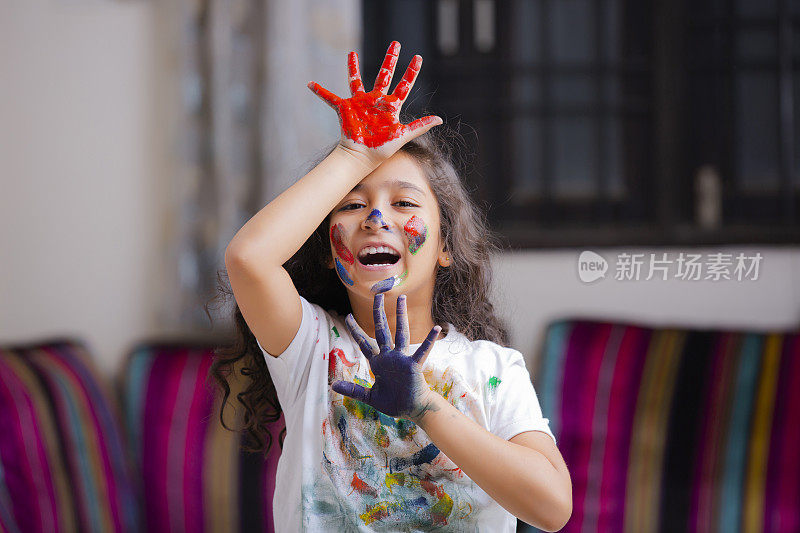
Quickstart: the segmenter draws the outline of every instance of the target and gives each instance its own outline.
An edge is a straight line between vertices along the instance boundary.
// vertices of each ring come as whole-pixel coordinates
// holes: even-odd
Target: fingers
[[[404,143],[408,142],[422,135],[435,126],[442,124],[443,120],[439,117],[434,115],[430,115],[418,119],[405,126],[405,131],[402,137]]]
[[[337,380],[332,383],[332,389],[338,393],[355,399],[365,403],[369,403],[369,390],[355,383]]]
[[[360,75],[358,55],[356,53],[351,51],[348,57],[348,66],[349,86],[352,94],[364,91],[363,83]]]
[[[397,299],[396,322],[395,349],[405,352],[409,345],[410,338],[406,296],[405,295],[400,295]]]
[[[422,57],[418,55],[415,55],[408,67],[403,77],[396,87],[392,94],[398,98],[401,102],[405,101],[408,94],[413,86],[418,74],[420,71],[422,63]]]
[[[400,43],[394,40],[390,45],[382,65],[375,82],[373,90],[379,90],[383,93],[386,94],[392,79],[400,50]]]
[[[436,325],[432,329],[424,341],[420,345],[412,357],[414,361],[422,365],[424,363],[428,356],[435,340],[441,330],[441,326]]]
[[[381,351],[387,351],[391,350],[391,334],[383,303],[384,301],[384,297],[383,293],[375,294],[373,308],[373,314],[375,330],[375,338]]]
[[[337,96],[333,93],[324,88],[315,82],[309,82],[307,86],[313,92],[327,103],[327,104],[336,109],[338,105],[342,100],[341,98]]]
[[[345,319],[345,324],[348,330],[355,340],[368,360],[373,356],[378,354],[379,350],[373,341],[365,333],[355,320],[352,314],[349,314]]]

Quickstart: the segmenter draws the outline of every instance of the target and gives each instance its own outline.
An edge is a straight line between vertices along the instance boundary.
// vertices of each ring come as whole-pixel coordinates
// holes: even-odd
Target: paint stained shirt
[[[499,505],[439,449],[422,429],[409,420],[392,418],[359,401],[340,395],[329,387],[334,380],[348,380],[368,387],[375,382],[367,361],[345,327],[343,318],[301,298],[302,316],[301,326],[288,348],[277,358],[263,352],[286,419],[287,432],[277,469],[273,513],[276,531],[465,531],[515,532],[517,519]],[[422,369],[429,385],[463,413],[503,440],[528,430],[544,431],[556,441],[542,412],[521,353],[488,341],[470,341],[449,324],[446,336],[435,343]],[[413,353],[420,344],[413,344],[409,353]]]

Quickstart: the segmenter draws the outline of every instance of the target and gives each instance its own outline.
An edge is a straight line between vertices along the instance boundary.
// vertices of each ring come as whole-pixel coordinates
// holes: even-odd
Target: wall
[[[17,0],[0,4],[0,176],[3,182],[0,197],[0,342],[20,342],[65,334],[86,339],[107,373],[114,371],[132,342],[164,331],[159,295],[169,274],[161,249],[168,205],[161,203],[169,189],[168,145],[164,122],[164,85],[170,60],[157,53],[155,1]],[[500,312],[510,326],[513,343],[532,364],[546,321],[563,316],[610,317],[644,323],[699,326],[781,328],[800,325],[800,248],[730,247],[732,251],[759,250],[764,257],[759,281],[615,281],[611,272],[606,279],[586,285],[577,278],[577,251],[516,252],[496,258],[496,293],[501,297]],[[621,250],[599,251],[609,260]]]
[[[609,269],[604,278],[588,283],[581,281],[578,275],[578,256],[584,250],[566,250],[510,253],[495,258],[496,293],[500,313],[511,331],[514,347],[522,351],[532,373],[546,324],[551,320],[564,317],[576,317],[611,319],[658,326],[724,328],[755,328],[760,329],[800,327],[800,247],[737,246],[715,246],[704,248],[659,248],[593,249],[609,262]],[[758,252],[763,256],[757,279],[706,280],[690,281],[675,278],[676,264],[671,265],[667,281],[655,276],[647,281],[646,262],[639,280],[615,280],[615,269],[618,253],[634,253],[655,253],[658,260],[665,251],[669,260],[675,260],[680,252],[698,254],[731,253],[735,258],[741,251],[747,258]]]
[[[115,367],[130,343],[154,330],[153,311],[157,294],[159,186],[157,129],[154,120],[154,53],[153,46],[154,2],[121,2],[102,0],[16,0],[0,3],[0,175],[3,181],[0,196],[0,302],[0,342],[22,342],[46,336],[72,335],[87,339],[105,372]]]

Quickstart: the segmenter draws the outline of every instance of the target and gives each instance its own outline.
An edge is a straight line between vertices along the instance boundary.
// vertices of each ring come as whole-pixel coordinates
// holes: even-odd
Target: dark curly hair
[[[444,327],[449,322],[470,340],[486,339],[505,346],[508,342],[508,332],[496,315],[490,299],[491,272],[490,255],[499,249],[497,238],[489,229],[485,217],[469,196],[453,163],[450,139],[459,135],[442,125],[403,145],[400,150],[413,157],[426,175],[440,208],[441,233],[445,248],[452,256],[451,267],[437,267],[432,308],[433,321]],[[218,348],[210,372],[224,394],[220,410],[220,419],[224,428],[223,412],[231,391],[229,379],[235,367],[250,381],[237,397],[245,409],[242,430],[247,432],[243,450],[268,453],[272,443],[272,436],[268,429],[269,424],[278,420],[282,410],[263,355],[239,308],[236,304],[232,314],[237,336],[232,344]],[[346,290],[333,269],[326,267],[331,259],[328,216],[294,255],[284,265],[300,295],[327,310],[333,310],[343,316],[352,311]],[[231,298],[233,294],[225,272],[221,270],[218,274],[218,297]],[[281,448],[285,432],[285,427],[280,436]],[[325,157],[312,163],[312,168]]]

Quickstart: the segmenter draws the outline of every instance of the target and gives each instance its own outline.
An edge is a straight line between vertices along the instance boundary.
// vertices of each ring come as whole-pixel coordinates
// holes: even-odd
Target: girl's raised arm
[[[365,93],[359,71],[358,58],[355,52],[351,52],[348,59],[349,83],[352,96],[346,99],[341,98],[313,82],[307,86],[338,112],[341,128],[341,139],[333,152],[308,173],[257,213],[238,231],[226,249],[225,262],[230,282],[238,305],[249,327],[266,351],[277,357],[286,349],[298,331],[302,316],[299,295],[283,265],[296,252],[342,198],[359,182],[406,143],[442,122],[438,116],[426,116],[407,125],[399,123],[399,113],[421,67],[422,57],[415,56],[393,93],[387,95],[401,46],[395,41],[391,44],[372,90]]]

